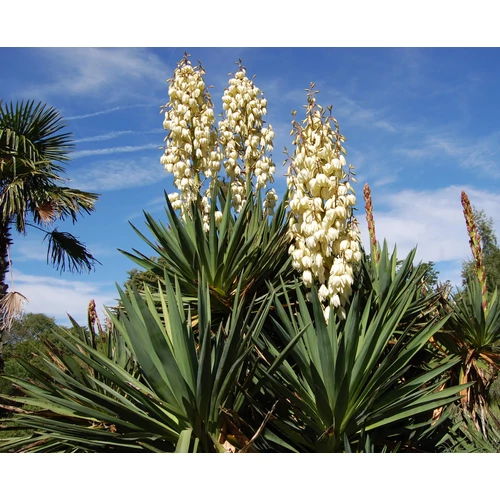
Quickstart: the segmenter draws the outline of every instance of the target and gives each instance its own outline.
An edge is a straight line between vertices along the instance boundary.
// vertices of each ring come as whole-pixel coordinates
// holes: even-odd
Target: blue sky
[[[361,187],[368,181],[372,190],[377,236],[397,245],[401,257],[418,243],[417,259],[436,262],[442,279],[459,285],[461,262],[471,255],[460,203],[460,190],[465,189],[474,205],[492,217],[500,237],[500,122],[497,115],[500,108],[500,48],[195,48],[189,46],[173,48],[0,48],[0,68],[10,68],[0,74],[0,98],[5,100],[38,99],[61,110],[76,141],[76,150],[67,169],[70,186],[101,193],[94,215],[83,217],[76,225],[58,223],[57,227],[79,236],[102,264],[88,275],[61,274],[46,265],[46,251],[41,233],[33,229],[25,236],[16,236],[11,251],[16,289],[28,297],[27,312],[45,312],[65,324],[67,312],[83,323],[89,299],[94,298],[100,307],[113,304],[117,295],[114,282],[123,283],[134,264],[116,249],[148,251],[129,225],[129,221],[144,231],[142,209],[163,219],[163,190],[172,191],[172,177],[159,164],[164,136],[160,106],[168,101],[167,82],[185,50],[203,64],[217,112],[221,110],[221,94],[240,57],[250,76],[256,74],[255,82],[269,100],[267,120],[276,131],[273,159],[278,167],[275,186],[280,194],[285,186],[282,149],[291,149],[291,110],[303,113],[307,87],[313,81],[320,92],[318,100],[324,107],[331,104],[343,134],[349,162],[357,167],[358,218],[367,242]]]

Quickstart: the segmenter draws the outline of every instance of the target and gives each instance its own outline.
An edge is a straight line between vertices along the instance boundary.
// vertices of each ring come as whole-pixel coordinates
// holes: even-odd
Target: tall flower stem
[[[380,257],[377,246],[377,242],[375,228],[375,224],[373,214],[373,208],[371,196],[371,191],[368,183],[366,183],[363,190],[365,203],[366,217],[370,239],[371,249],[371,253],[377,263],[379,262]]]
[[[475,264],[475,269],[478,280],[481,286],[482,296],[483,298],[482,305],[484,311],[487,307],[487,299],[486,276],[481,245],[481,240],[474,217],[472,208],[468,197],[464,190],[461,194],[461,200],[469,238],[469,242]]]

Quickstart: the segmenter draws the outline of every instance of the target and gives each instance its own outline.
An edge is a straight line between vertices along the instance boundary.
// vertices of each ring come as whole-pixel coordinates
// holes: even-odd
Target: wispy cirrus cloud
[[[485,137],[474,139],[468,137],[466,142],[462,137],[453,136],[448,133],[436,133],[425,135],[419,147],[404,147],[394,149],[395,153],[408,158],[416,160],[444,155],[455,160],[457,164],[464,168],[483,172],[495,178],[500,178],[500,171],[498,167],[500,160],[500,131],[491,134]]]
[[[116,147],[86,150],[77,151],[71,155],[72,159],[82,158],[83,157],[105,155],[121,153],[131,153],[144,150],[158,150],[159,146],[156,144],[145,144],[147,145],[131,146],[120,146]]]
[[[159,134],[161,129],[153,129],[151,130],[142,131],[132,130],[112,131],[108,133],[92,136],[80,138],[74,140],[75,143],[90,142],[95,142],[109,140],[125,135],[129,135],[133,134],[137,135],[150,134]]]
[[[344,123],[361,127],[375,127],[393,133],[397,132],[398,128],[386,115],[386,111],[372,108],[364,105],[357,100],[349,97],[345,94],[325,83],[316,86],[323,89],[320,94],[322,103],[326,106],[329,102],[333,102],[333,115]],[[305,90],[295,89],[284,93],[280,99],[291,101],[295,107],[302,106],[306,99],[306,94]]]
[[[114,131],[104,134],[76,139],[73,141],[76,143],[89,142],[109,140],[125,135],[129,135],[137,132],[130,130],[125,130],[121,131]]]
[[[46,70],[44,74],[45,80],[22,90],[29,96],[35,96],[43,100],[55,95],[76,96],[88,96],[109,102],[117,101],[124,97],[150,96],[152,88],[162,88],[171,72],[170,68],[152,51],[144,48],[42,48],[36,49],[38,58],[43,60]]]
[[[336,116],[344,122],[353,125],[363,127],[372,127],[379,128],[388,132],[395,133],[397,128],[388,118],[384,117],[384,113],[383,110],[378,110],[364,106],[357,101],[346,96],[334,90],[336,97]]]
[[[76,172],[70,183],[73,188],[98,192],[113,191],[150,185],[165,178],[165,172],[157,157],[144,157],[139,159],[122,161],[118,160],[102,161],[98,161],[91,164],[89,168]]]
[[[138,108],[151,107],[155,105],[151,104],[136,104],[134,105],[122,106],[118,106],[111,108],[95,112],[79,115],[66,117],[65,120],[78,120],[85,119],[97,116],[105,115],[119,111],[126,110],[134,108]]]
[[[46,242],[42,241],[37,242],[31,241],[23,241],[21,245],[16,245],[13,247],[14,255],[14,260],[17,262],[22,262],[31,260],[40,261],[47,261],[47,247]]]

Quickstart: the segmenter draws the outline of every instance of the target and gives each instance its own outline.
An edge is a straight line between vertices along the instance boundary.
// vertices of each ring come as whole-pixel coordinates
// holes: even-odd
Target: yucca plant
[[[51,344],[45,359],[46,371],[39,370],[25,361],[20,361],[32,380],[9,379],[24,391],[25,396],[7,398],[35,409],[20,409],[3,427],[9,429],[32,429],[32,435],[3,440],[0,451],[163,451],[225,451],[232,446],[228,440],[236,434],[250,449],[252,436],[245,436],[253,427],[240,431],[238,423],[238,411],[245,399],[243,395],[255,361],[250,355],[253,341],[259,336],[273,297],[262,302],[257,314],[249,314],[241,294],[241,283],[236,289],[233,309],[226,322],[212,329],[211,298],[207,284],[202,278],[198,291],[198,314],[197,335],[193,329],[189,311],[186,317],[179,285],[173,286],[165,276],[165,287],[159,290],[163,313],[160,319],[150,291],[142,299],[135,290],[127,294],[119,290],[124,309],[119,318],[111,315],[114,327],[103,352],[91,337],[81,329],[69,339],[57,334],[58,339],[73,355],[61,357]]]
[[[454,379],[460,383],[472,383],[469,387],[463,390],[461,402],[463,410],[475,425],[477,430],[481,430],[484,436],[488,436],[488,406],[487,397],[488,389],[500,369],[500,302],[497,289],[491,294],[487,292],[485,271],[483,262],[480,236],[477,230],[472,209],[467,194],[463,191],[461,197],[470,245],[475,264],[475,274],[470,277],[463,291],[450,298],[446,307],[452,313],[442,332],[435,337],[436,345],[446,354],[453,354],[459,356],[461,360],[454,373]]]
[[[496,290],[488,300],[488,306],[484,310],[482,286],[474,275],[468,282],[464,292],[449,303],[452,314],[443,331],[435,337],[440,347],[444,352],[454,354],[460,357],[461,361],[458,372],[454,376],[461,383],[474,382],[471,386],[462,392],[462,404],[465,410],[469,412],[478,429],[481,428],[486,435],[487,391],[500,367],[500,301]]]
[[[458,362],[458,358],[450,356],[434,367],[421,366],[415,371],[419,353],[425,349],[429,340],[442,326],[447,318],[429,322],[416,329],[414,324],[405,324],[401,321],[415,306],[414,291],[418,284],[418,273],[414,270],[411,276],[405,278],[402,287],[396,280],[392,284],[374,313],[371,305],[376,298],[373,291],[363,305],[359,292],[355,293],[345,321],[337,319],[332,312],[327,322],[316,295],[312,293],[312,304],[307,303],[298,285],[295,290],[299,303],[295,306],[287,296],[285,307],[277,300],[275,304],[279,315],[273,322],[285,349],[265,335],[256,340],[268,363],[260,383],[261,389],[279,402],[276,417],[269,426],[283,447],[297,451],[339,451],[353,447],[365,448],[367,436],[380,449],[390,441],[393,445],[406,440],[417,425],[432,425],[432,410],[445,406],[459,398],[460,387],[440,388],[447,377],[447,371]],[[423,413],[425,419],[417,419]]]
[[[212,316],[223,320],[233,308],[236,289],[240,286],[242,296],[256,297],[256,306],[268,295],[267,280],[278,286],[280,277],[288,282],[293,272],[287,248],[287,228],[286,195],[270,218],[263,212],[260,191],[256,196],[249,191],[247,201],[237,217],[232,210],[230,202],[219,188],[213,195],[213,208],[210,212],[208,232],[203,229],[203,215],[200,204],[192,203],[190,212],[191,216],[183,219],[173,208],[167,195],[166,202],[167,227],[145,212],[146,224],[153,237],[151,241],[134,227],[135,231],[161,258],[164,265],[134,249],[134,253],[121,251],[142,268],[153,272],[157,276],[159,283],[164,283],[165,272],[170,280],[177,279],[181,290],[184,303],[192,307],[192,314],[196,315],[198,289],[200,276],[206,280],[212,300]],[[215,213],[219,210],[223,213],[219,224],[215,223]],[[158,304],[158,297],[152,293]]]
[[[473,418],[468,412],[459,411],[458,407],[451,417],[453,424],[437,445],[441,449],[445,452],[452,453],[496,453],[500,452],[500,422],[496,416],[488,409],[486,411],[484,427],[486,431],[477,429],[476,423]]]
[[[70,339],[58,335],[59,342],[73,354],[63,356],[50,344],[45,372],[21,361],[32,380],[10,379],[25,391],[25,396],[9,398],[19,404],[29,405],[29,410],[21,408],[4,426],[8,429],[31,429],[31,435],[4,440],[0,450],[33,451],[338,451],[394,449],[398,441],[406,446],[411,431],[423,423],[415,418],[424,413],[423,422],[430,427],[433,409],[444,406],[457,399],[460,386],[438,391],[455,359],[449,358],[433,369],[422,368],[418,375],[408,376],[417,355],[443,322],[434,322],[415,334],[408,328],[401,332],[398,326],[412,302],[412,291],[415,281],[408,280],[405,288],[396,298],[390,293],[375,316],[371,314],[370,300],[363,308],[356,293],[345,321],[336,318],[333,311],[327,323],[315,294],[307,304],[299,283],[293,285],[293,298],[282,284],[282,298],[272,291],[256,313],[241,302],[241,283],[236,291],[234,308],[227,321],[212,332],[210,292],[204,279],[198,290],[198,319],[195,333],[191,316],[186,314],[179,284],[173,287],[167,277],[159,291],[163,312],[161,318],[151,293],[147,288],[144,299],[136,291],[122,292],[123,310],[118,317],[111,316],[113,327],[104,344],[90,331],[79,329]],[[271,322],[266,320],[272,305],[277,309]]]

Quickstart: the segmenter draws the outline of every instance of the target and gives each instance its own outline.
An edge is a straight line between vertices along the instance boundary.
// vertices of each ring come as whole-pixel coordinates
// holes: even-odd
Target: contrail
[[[102,141],[115,138],[123,135],[130,134],[134,133],[134,132],[130,130],[125,130],[127,131],[118,131],[110,132],[106,134],[93,136],[74,140],[75,143],[88,142],[98,141]],[[141,132],[137,132],[135,133],[139,133]]]
[[[149,134],[158,134],[164,131],[160,128],[157,129],[144,131],[136,130],[137,131],[130,130],[116,131],[112,131],[106,134],[80,138],[74,140],[75,143],[88,142],[109,140],[123,135],[134,134],[140,135]]]
[[[84,150],[76,152],[71,155],[72,159],[90,156],[103,155],[117,153],[125,153],[149,149],[153,151],[158,151],[161,147],[157,144],[146,144],[148,145],[134,146],[125,146],[121,147],[107,148],[91,150]]]
[[[111,113],[117,111],[133,108],[140,107],[146,107],[155,106],[152,104],[135,104],[137,105],[120,106],[100,111],[92,113],[70,117],[66,117],[65,120],[74,120],[83,119],[87,118]]]

